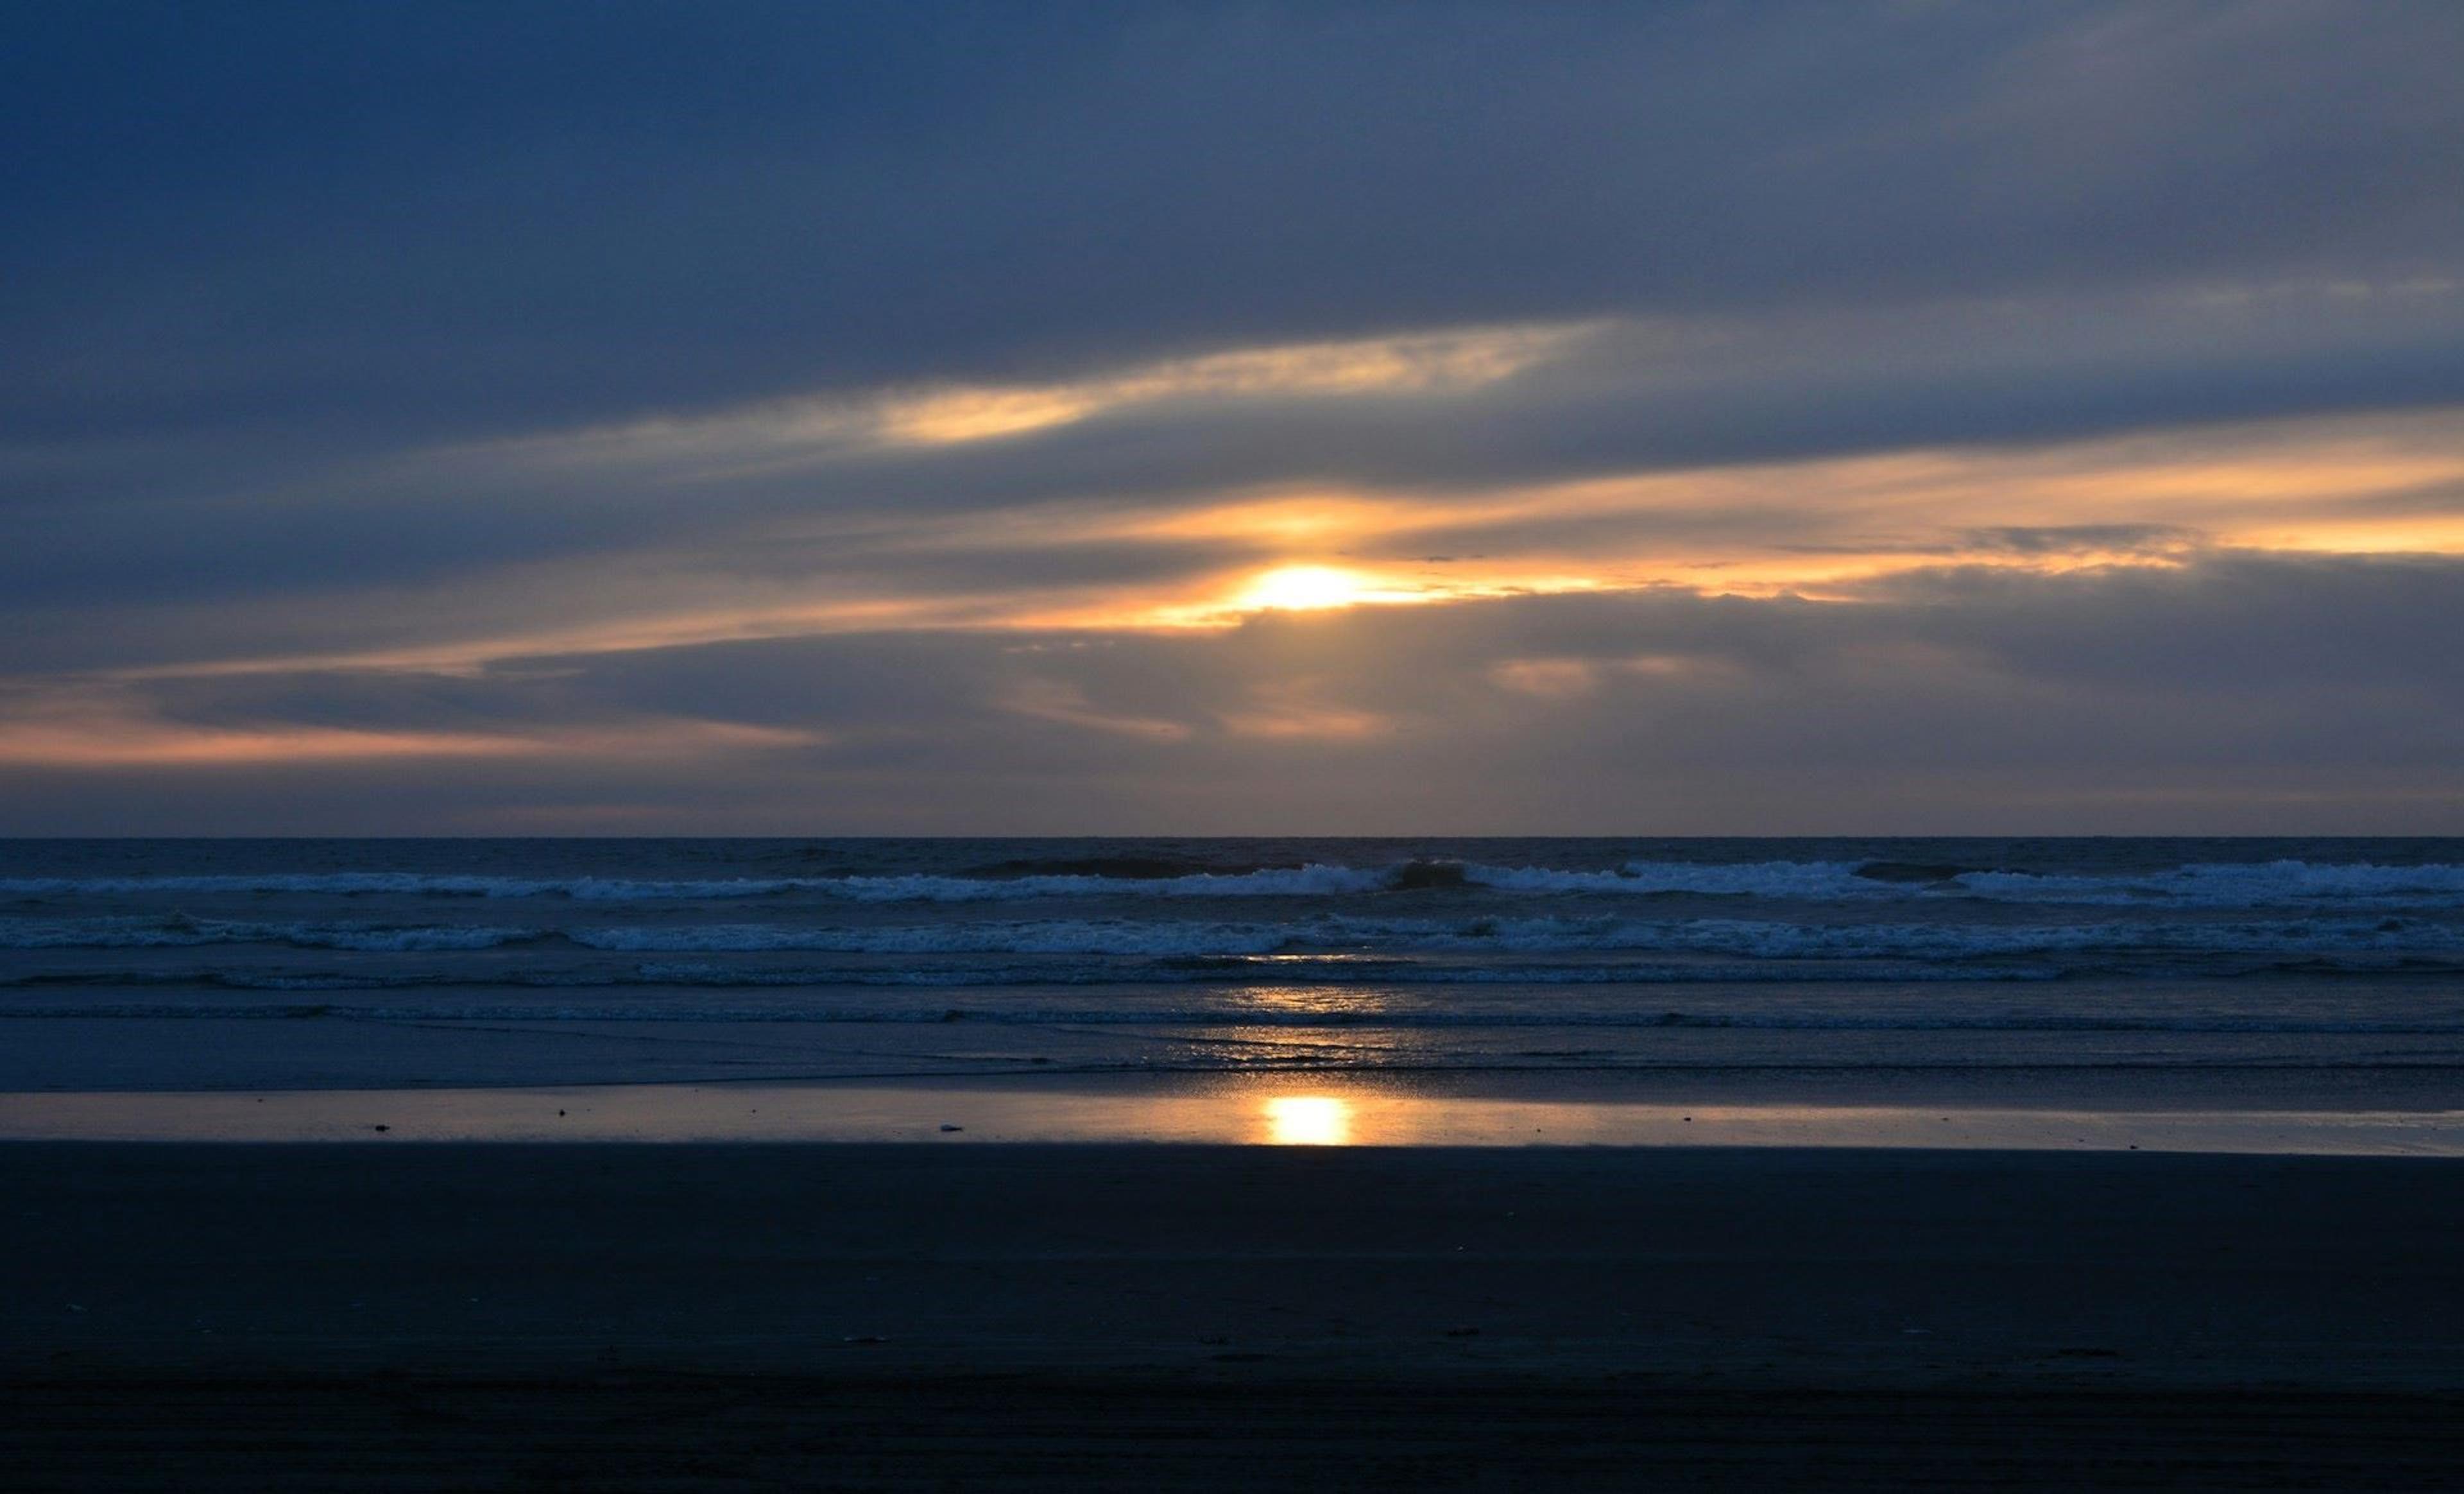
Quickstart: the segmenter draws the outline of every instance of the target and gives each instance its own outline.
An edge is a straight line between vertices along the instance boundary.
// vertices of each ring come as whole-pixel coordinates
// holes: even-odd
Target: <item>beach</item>
[[[2463,1162],[2396,1158],[1704,1148],[1237,1148],[1157,1146],[15,1144],[0,1146],[0,1195],[9,1198],[6,1437],[13,1487],[737,1487],[759,1476],[804,1486],[926,1487],[1014,1476],[1026,1486],[1133,1487],[1149,1476],[1226,1488],[1275,1476],[1325,1486],[1630,1486],[1651,1469],[1689,1486],[2287,1486],[2448,1487],[2463,1466]]]
[[[2464,1472],[2464,844],[2311,842],[25,842],[0,887],[0,1466],[24,1489],[1458,1488],[2453,1488]]]
[[[1042,4],[945,0],[234,4],[50,0],[0,23],[0,1494],[1339,1490],[2464,1490],[2464,0]]]

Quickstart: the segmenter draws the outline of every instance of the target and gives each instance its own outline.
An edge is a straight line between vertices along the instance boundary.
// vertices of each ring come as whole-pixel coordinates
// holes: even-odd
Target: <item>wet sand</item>
[[[1741,1103],[1707,1085],[1662,1100],[1589,1096],[1558,1075],[1507,1095],[1484,1094],[1450,1076],[1266,1075],[1073,1076],[1023,1083],[998,1079],[826,1083],[18,1093],[0,1092],[0,1141],[374,1142],[396,1148],[437,1143],[923,1143],[938,1147],[1144,1143],[1384,1147],[1850,1148],[2464,1157],[2464,1110],[2221,1106],[2174,1095],[2170,1108],[2124,1109],[2108,1105],[2024,1106],[1971,1086],[1969,1096],[2004,1103],[1814,1103],[1809,1098]]]
[[[2464,1464],[2464,1163],[2441,1159],[1697,1149],[1296,1149],[1134,1146],[255,1146],[22,1143],[1,1146],[0,1458],[17,1488],[459,1487],[1021,1486],[1628,1486],[1657,1479],[1688,1487],[2455,1485]]]

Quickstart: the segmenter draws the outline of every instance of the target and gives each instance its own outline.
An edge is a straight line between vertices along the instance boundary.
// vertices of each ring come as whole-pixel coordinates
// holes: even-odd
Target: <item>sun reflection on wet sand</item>
[[[1353,1106],[1348,1100],[1329,1096],[1287,1095],[1267,1099],[1262,1108],[1266,1126],[1266,1140],[1273,1145],[1321,1146],[1345,1146],[1352,1140]]]
[[[956,1145],[1012,1142],[1314,1146],[1548,1146],[1815,1147],[2464,1155],[2464,1111],[2207,1110],[2167,1110],[1888,1105],[1680,1104],[1656,1101],[1489,1096],[1259,1074],[1216,1076],[1164,1088],[978,1084],[707,1084],[356,1090],[0,1092],[0,1140],[247,1141],[890,1142]]]

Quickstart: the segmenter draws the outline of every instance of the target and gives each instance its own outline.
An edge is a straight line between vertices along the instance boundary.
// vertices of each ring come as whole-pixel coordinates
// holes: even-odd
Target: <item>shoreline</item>
[[[1904,1104],[2056,1109],[2464,1110],[2464,1063],[2450,1037],[2434,1033],[1881,1032],[1543,1025],[1412,1030],[1363,1023],[1309,1028],[990,1022],[803,1022],[687,1017],[632,1022],[557,1018],[120,1016],[0,1012],[0,1092],[472,1088],[588,1085],[865,1082],[1195,1086],[1257,1074],[1398,1085],[1501,1098],[1552,1096],[1762,1104]]]
[[[2464,1109],[2318,1109],[2210,1105],[2051,1107],[2006,1095],[2002,1104],[1907,1103],[1903,1090],[1879,1087],[1847,1103],[1744,1098],[1697,1084],[1688,1098],[1637,1097],[1637,1086],[1568,1085],[1553,1074],[1501,1087],[1497,1077],[1323,1073],[1067,1075],[894,1080],[355,1088],[0,1092],[0,1142],[511,1144],[908,1144],[950,1147],[1049,1144],[1401,1148],[1781,1148],[2464,1156]]]

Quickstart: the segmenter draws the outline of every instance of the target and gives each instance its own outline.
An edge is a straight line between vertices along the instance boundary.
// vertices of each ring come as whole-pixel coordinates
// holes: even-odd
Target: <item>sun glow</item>
[[[1345,1099],[1323,1096],[1282,1096],[1267,1100],[1264,1107],[1269,1142],[1276,1145],[1340,1146],[1351,1142],[1353,1106]]]
[[[1354,604],[1391,595],[1361,573],[1331,566],[1303,564],[1279,567],[1260,575],[1240,597],[1242,606],[1291,610],[1322,609]]]

